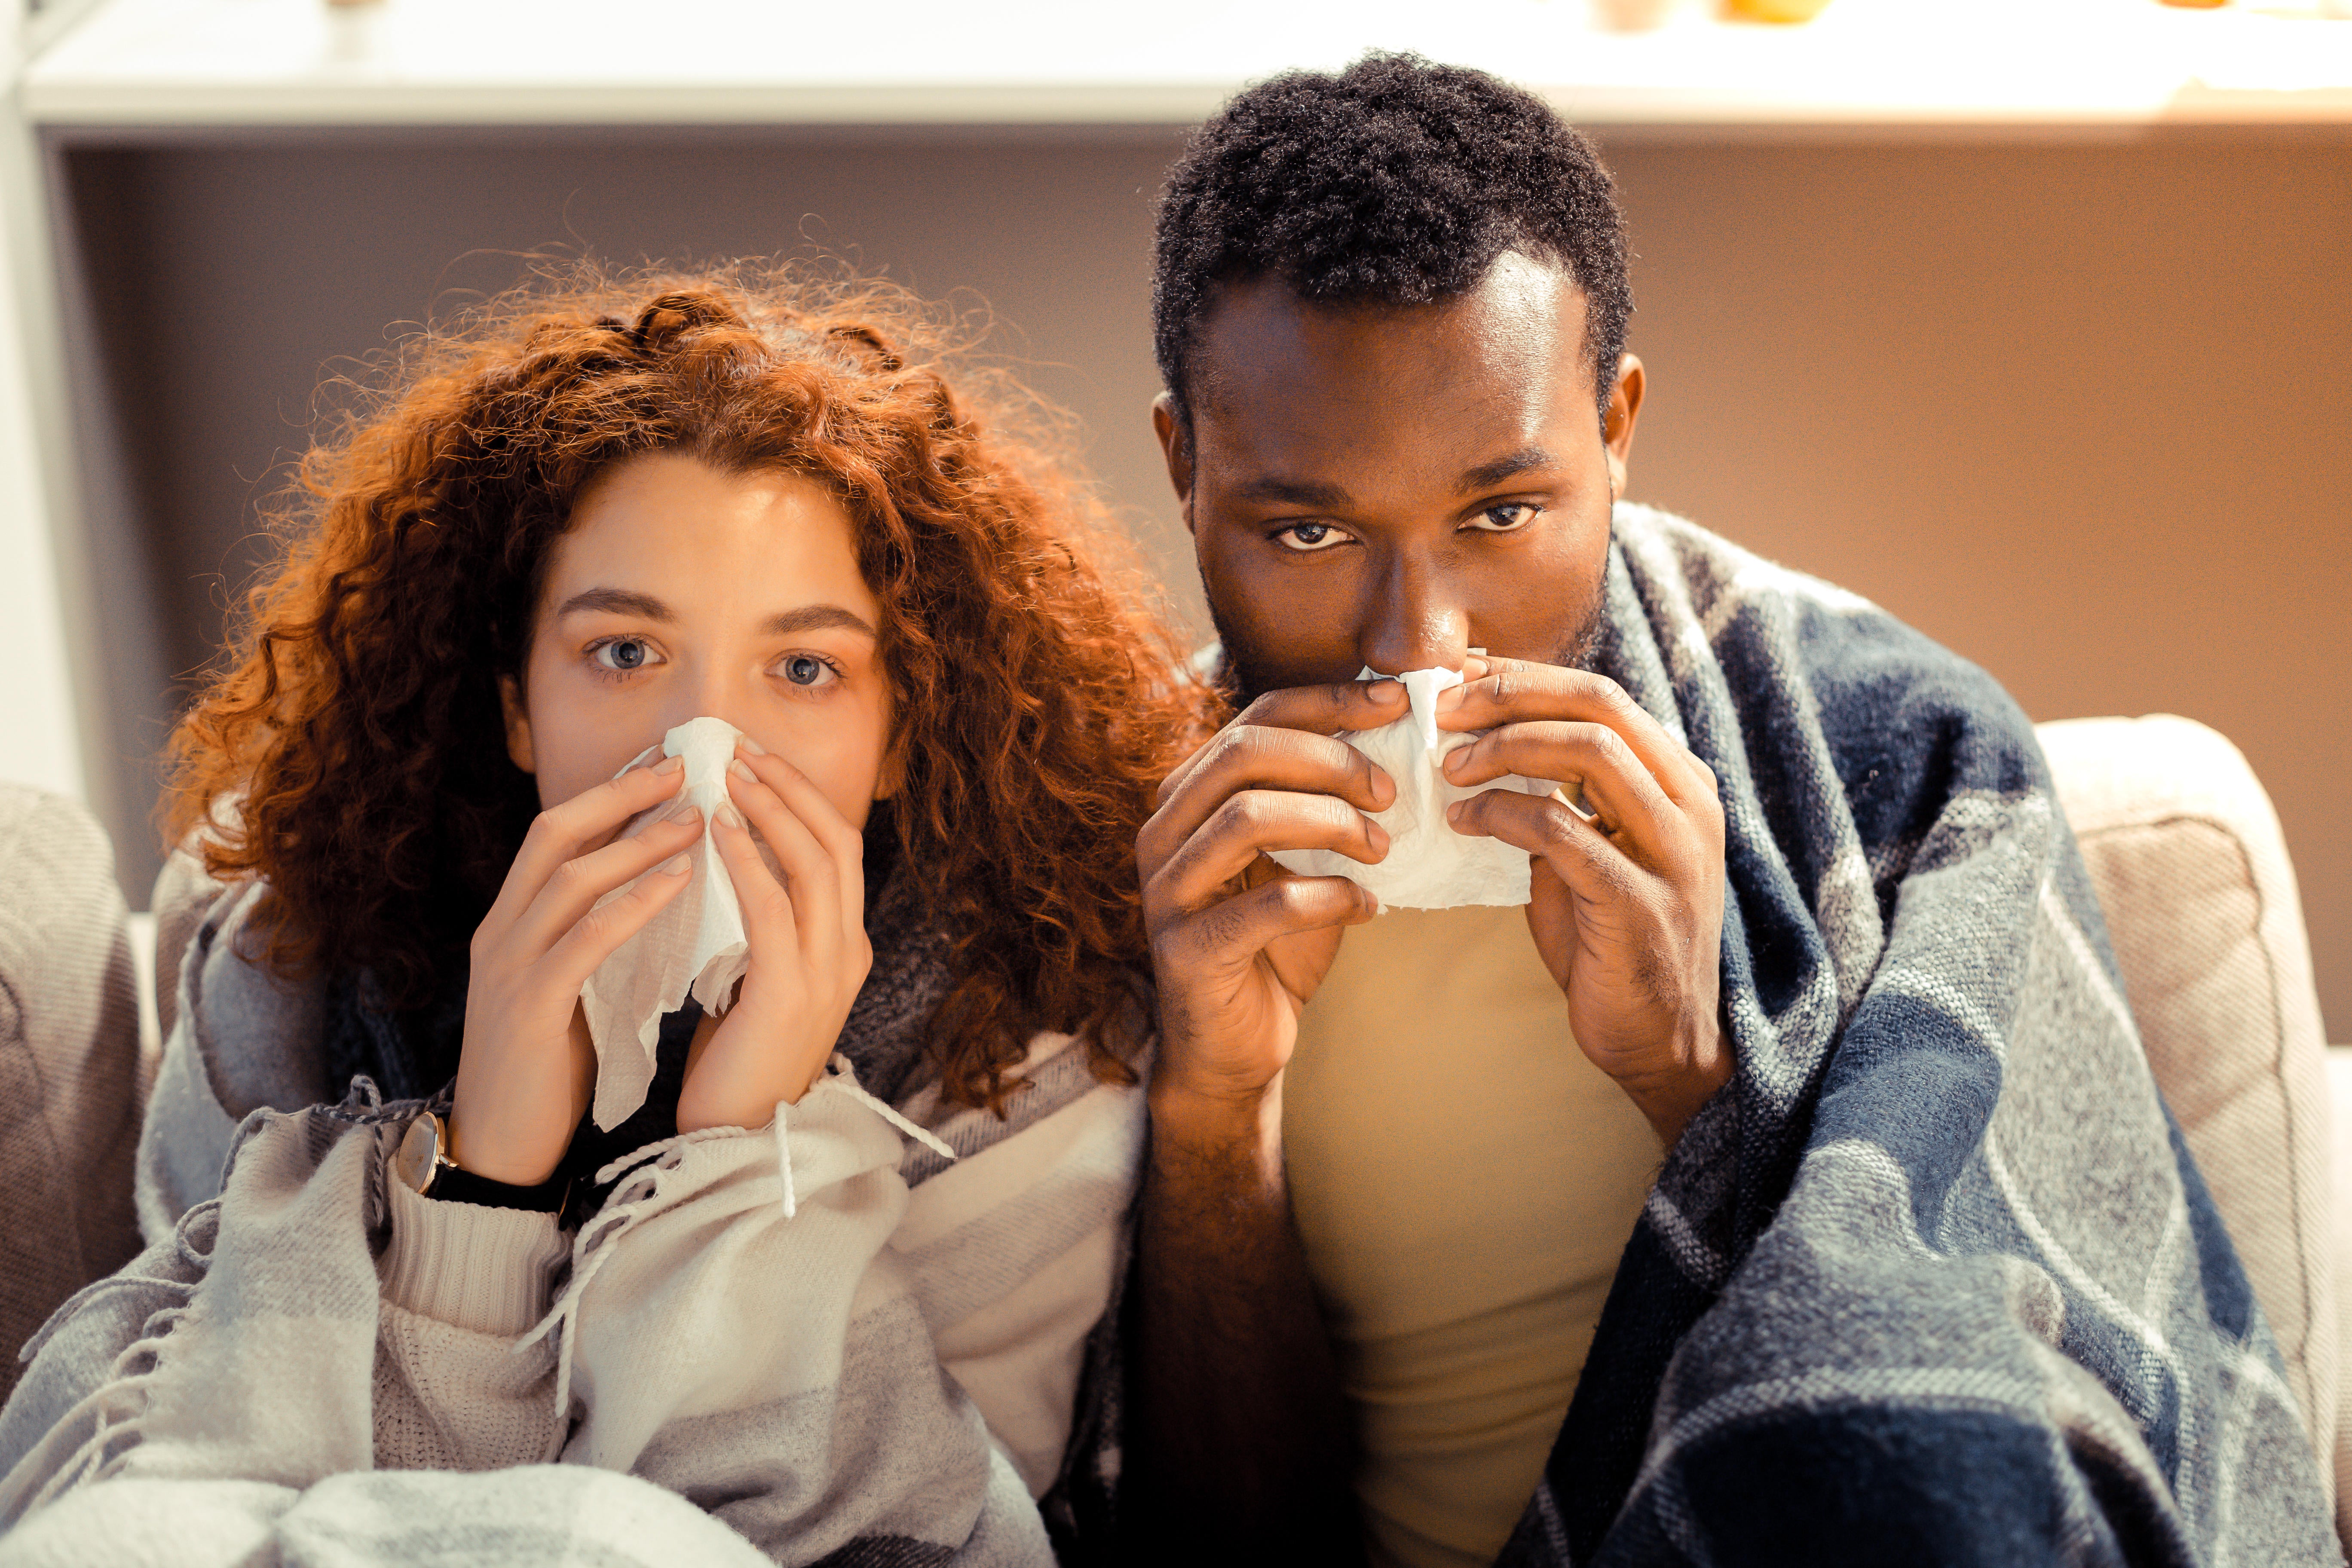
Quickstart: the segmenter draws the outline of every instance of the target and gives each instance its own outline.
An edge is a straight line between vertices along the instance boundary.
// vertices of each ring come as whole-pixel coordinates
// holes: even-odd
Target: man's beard
[[[1270,690],[1279,689],[1278,678],[1271,675],[1264,649],[1251,645],[1222,612],[1204,578],[1203,590],[1212,622],[1220,642],[1223,656],[1212,676],[1219,690],[1239,710]],[[1554,655],[1544,661],[1563,668],[1591,668],[1605,626],[1606,572],[1596,577],[1569,635],[1562,640]]]

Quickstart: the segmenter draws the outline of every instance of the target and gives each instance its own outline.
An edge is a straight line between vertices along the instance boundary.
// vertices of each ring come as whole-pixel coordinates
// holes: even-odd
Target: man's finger
[[[1409,709],[1402,685],[1393,680],[1372,680],[1294,688],[1263,694],[1168,776],[1160,786],[1159,800],[1163,803],[1209,758],[1219,751],[1219,742],[1238,730],[1289,731],[1328,737],[1346,731],[1377,729],[1405,715]]]
[[[1395,799],[1395,783],[1360,751],[1336,739],[1285,729],[1236,728],[1227,730],[1204,748],[1183,784],[1168,796],[1138,836],[1138,858],[1147,875],[1171,858],[1234,797],[1249,791],[1282,792],[1331,799],[1364,813],[1384,809]]]
[[[1384,858],[1389,845],[1386,831],[1341,800],[1327,795],[1270,791],[1244,791],[1226,799],[1212,818],[1147,879],[1145,896],[1147,920],[1196,910],[1216,900],[1223,887],[1272,850],[1333,849],[1367,865]]]
[[[1439,695],[1436,705],[1438,728],[1449,731],[1489,730],[1524,721],[1562,721],[1601,724],[1620,735],[1672,800],[1685,805],[1696,794],[1713,795],[1693,765],[1698,760],[1612,679],[1591,671],[1528,661],[1490,658],[1486,676]]]
[[[1349,879],[1335,877],[1307,878],[1285,875],[1176,920],[1154,935],[1154,963],[1163,973],[1187,969],[1214,973],[1236,971],[1249,964],[1271,943],[1282,938],[1370,920],[1380,911],[1378,898]]]
[[[1548,864],[1572,891],[1591,899],[1611,900],[1639,896],[1653,875],[1623,852],[1596,823],[1587,821],[1558,798],[1532,796],[1515,790],[1488,790],[1448,808],[1448,821],[1457,832],[1490,837],[1536,856]]]
[[[1681,855],[1692,831],[1683,808],[1671,799],[1619,732],[1594,722],[1526,721],[1509,724],[1447,754],[1442,767],[1448,781],[1464,788],[1489,783],[1509,774],[1581,785],[1585,801],[1621,844],[1631,843],[1644,864],[1660,865]]]

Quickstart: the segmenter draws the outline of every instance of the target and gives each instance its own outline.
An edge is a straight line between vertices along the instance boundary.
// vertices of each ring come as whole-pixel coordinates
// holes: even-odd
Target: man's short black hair
[[[1604,419],[1631,311],[1623,220],[1609,174],[1591,143],[1535,96],[1479,70],[1433,64],[1416,56],[1373,53],[1337,74],[1290,70],[1241,92],[1195,134],[1165,185],[1158,218],[1153,299],[1156,358],[1181,421],[1190,426],[1189,378],[1202,324],[1221,287],[1272,275],[1304,300],[1337,305],[1407,306],[1454,299],[1472,289],[1503,252],[1515,250],[1564,266],[1587,295],[1586,345]]]

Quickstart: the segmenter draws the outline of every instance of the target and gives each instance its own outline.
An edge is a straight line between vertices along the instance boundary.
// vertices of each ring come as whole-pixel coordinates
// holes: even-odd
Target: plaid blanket
[[[1501,1559],[1507,1564],[1823,1563],[2277,1564],[2340,1562],[2316,1468],[2270,1334],[2222,1225],[2146,1067],[2097,907],[2027,720],[1989,677],[1859,599],[1773,565],[1665,514],[1626,505],[1617,515],[1600,666],[1717,770],[1728,816],[1724,988],[1738,1071],[1672,1152],[1623,1257],[1576,1394],[1538,1488]]]

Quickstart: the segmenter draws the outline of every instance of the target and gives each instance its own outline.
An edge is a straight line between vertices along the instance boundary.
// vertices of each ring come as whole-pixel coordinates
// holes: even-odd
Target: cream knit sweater
[[[241,1562],[252,1539],[331,1500],[341,1531],[356,1487],[393,1562],[408,1505],[353,1472],[474,1471],[522,1518],[547,1508],[543,1462],[627,1474],[693,1500],[777,1563],[812,1563],[853,1545],[877,1563],[1046,1563],[1052,1557],[1034,1503],[1061,1466],[1086,1339],[1110,1298],[1143,1142],[1140,1091],[1097,1083],[1066,1037],[1039,1037],[1013,1121],[940,1109],[927,1092],[888,1108],[859,1090],[844,1060],[771,1127],[690,1133],[635,1152],[612,1195],[574,1237],[547,1215],[420,1198],[388,1173],[389,1156],[415,1106],[255,1112],[238,1128],[221,1101],[211,1053],[235,980],[204,968],[239,963],[219,941],[192,954],[142,1147],[141,1208],[153,1245],[136,1263],[62,1308],[0,1424],[0,1523],[72,1517],[72,1538],[149,1527],[141,1477],[218,1483],[205,1507],[242,1521],[211,1557],[192,1536],[182,1562]],[[190,1178],[227,1165],[216,1196]]]

